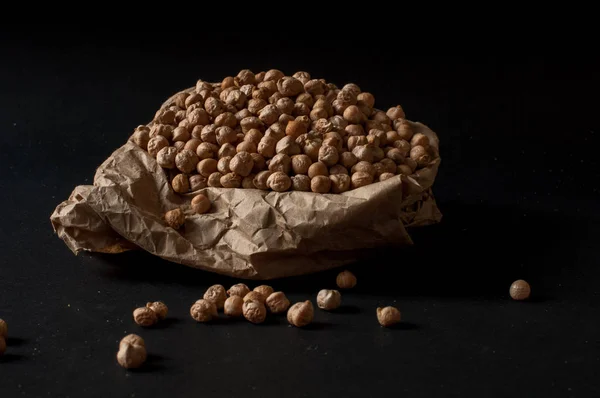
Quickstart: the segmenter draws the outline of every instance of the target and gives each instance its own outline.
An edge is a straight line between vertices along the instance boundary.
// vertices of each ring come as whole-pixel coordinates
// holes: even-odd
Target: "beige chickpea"
[[[287,125],[285,130],[286,134],[287,135],[296,138],[303,134],[307,133],[307,128],[305,124],[299,121],[295,120],[294,121],[290,121]]]
[[[310,157],[313,162],[318,162],[319,152],[322,145],[322,139],[318,139],[314,138],[316,139],[307,139],[304,144],[303,149],[304,154],[305,154]]]
[[[361,92],[361,93],[357,95],[357,98],[358,104],[363,104],[369,107],[369,108],[373,108],[375,103],[375,99],[373,95],[371,93],[365,92]]]
[[[162,136],[166,138],[167,140],[171,140],[173,136],[173,130],[174,130],[173,126],[162,124],[156,124],[151,127],[149,135],[152,139],[152,137]]]
[[[221,186],[225,188],[237,188],[241,187],[242,177],[235,173],[231,172],[226,174],[221,177],[220,182]]]
[[[210,98],[207,98],[204,104],[204,108],[207,114],[214,118],[215,118],[219,115],[225,111],[225,107],[222,101],[218,99],[213,97],[208,97]],[[207,124],[209,122],[207,122],[203,124]]]
[[[401,320],[401,315],[400,311],[396,308],[391,306],[385,307],[377,307],[376,312],[378,321],[381,325],[385,327],[389,327],[399,323]]]
[[[260,131],[264,131],[264,125],[262,121],[257,117],[253,116],[248,116],[250,117],[246,117],[240,121],[240,125],[242,128],[242,132],[245,133],[252,129],[257,129]]]
[[[202,96],[198,93],[194,93],[196,92],[192,93],[186,97],[184,105],[186,105],[182,108],[189,108],[190,106],[199,102],[202,101]]]
[[[211,174],[208,178],[208,179],[207,183],[209,187],[222,187],[221,183],[220,181],[223,176],[223,174],[219,172],[216,172]]]
[[[386,157],[394,162],[399,165],[399,164],[403,164],[405,160],[405,153],[401,150],[397,148],[392,148],[387,151],[386,156]]]
[[[241,152],[254,153],[257,151],[257,147],[255,143],[250,141],[242,141],[236,146],[236,150],[239,154]],[[253,130],[256,131],[258,130]]]
[[[290,115],[293,113],[294,107],[294,102],[291,98],[283,97],[285,98],[280,98],[275,104],[276,106],[279,110],[280,114],[285,114]]]
[[[387,133],[382,130],[378,129],[372,129],[370,130],[367,138],[372,137],[378,138],[378,142],[377,146],[384,146],[388,143],[387,138]]]
[[[244,189],[255,189],[254,182],[253,182],[256,175],[254,174],[250,174],[247,176],[243,177],[241,187]]]
[[[257,98],[253,98],[248,101],[247,109],[254,115],[258,115],[261,110],[268,104],[266,100],[264,99]]]
[[[512,283],[512,284],[509,290],[509,293],[512,299],[519,301],[528,299],[531,293],[531,288],[528,282],[524,280],[520,279]]]
[[[372,120],[373,120],[382,124],[386,124],[388,125],[392,123],[392,120],[388,117],[386,113],[380,110],[374,110],[373,114],[371,116]]]
[[[189,140],[190,138],[190,134],[186,127],[176,127],[173,131],[173,135],[172,140],[175,141],[181,141],[185,142]]]
[[[354,151],[357,147],[367,145],[368,141],[366,137],[364,136],[349,136],[348,139],[347,146],[350,151]]]
[[[213,173],[217,171],[217,160],[211,158],[207,158],[200,161],[197,165],[196,169],[199,174],[205,177],[208,177]]]
[[[340,292],[336,290],[322,289],[317,295],[316,303],[319,308],[325,310],[329,311],[334,310],[340,307],[341,303],[341,296]]]
[[[253,183],[254,187],[258,189],[267,190],[269,189],[268,183],[268,179],[272,173],[271,171],[267,170],[259,172],[255,177],[254,176]]]
[[[275,150],[277,142],[276,138],[264,136],[266,137],[263,137],[258,145],[258,153],[265,157],[270,158],[274,156],[275,154]]]
[[[277,87],[280,94],[287,97],[292,97],[298,95],[304,91],[304,87],[303,83],[299,80],[293,77],[287,77],[280,78],[277,82]]]
[[[310,112],[310,118],[312,121],[316,121],[322,118],[327,118],[330,116],[329,115],[326,109],[322,107],[316,108],[315,106]]]
[[[158,318],[156,314],[152,309],[145,307],[141,307],[134,310],[133,316],[135,323],[141,326],[146,327],[152,326],[158,322]]]
[[[413,172],[417,169],[418,165],[417,162],[409,157],[407,157],[404,164],[411,168],[412,172]]]
[[[194,191],[205,188],[207,185],[207,181],[208,183],[207,177],[197,174],[189,177],[190,191]]]
[[[119,349],[116,356],[117,361],[120,366],[126,369],[136,369],[141,367],[145,362],[147,358],[147,353],[145,344],[140,344],[132,343],[131,341],[139,342],[139,340],[135,340],[130,337],[134,335],[128,335],[119,343]],[[142,342],[144,341],[140,338]]]
[[[244,301],[242,307],[242,311],[243,315],[246,319],[252,323],[257,324],[263,323],[265,321],[267,313],[265,305],[261,302],[254,300]]]
[[[338,133],[346,135],[345,130],[345,129],[348,125],[348,122],[342,117],[344,116],[334,115],[336,116],[332,116],[329,120],[331,122],[333,129],[333,131],[337,131]]]
[[[147,146],[148,153],[153,157],[156,158],[159,151],[164,148],[168,147],[169,143],[167,139],[163,136],[156,136],[149,139]]]
[[[299,80],[304,84],[310,80],[311,78],[310,74],[308,72],[304,71],[299,71],[295,73],[294,72],[293,77]]]
[[[382,172],[386,172],[394,174],[395,173],[397,169],[397,165],[393,160],[388,158],[384,158],[379,162],[382,166]]]
[[[178,141],[174,142],[173,146],[177,151],[177,153],[185,149],[185,142],[181,141]]]
[[[328,193],[331,189],[331,182],[330,177],[326,176],[319,175],[314,177],[311,180],[311,191],[317,193]]]
[[[292,168],[295,174],[307,174],[309,168],[312,163],[311,159],[306,155],[294,155],[296,156],[292,156],[291,160]]]
[[[265,136],[270,136],[279,140],[285,137],[286,135],[284,126],[278,122],[274,122],[267,130],[266,129]]]
[[[375,159],[375,155],[374,146],[370,144],[366,144],[368,145],[360,145],[355,147],[352,151],[352,153],[356,156],[359,161],[366,161],[372,163]]]
[[[236,142],[237,138],[237,132],[230,127],[227,126],[217,127],[216,131],[216,140],[219,145],[223,145],[228,143],[230,144]]]
[[[291,181],[290,177],[286,174],[280,171],[277,171],[270,175],[267,181],[267,185],[274,191],[279,192],[283,192],[288,190],[291,186]]]
[[[209,287],[204,294],[203,299],[213,303],[217,308],[218,310],[222,309],[226,299],[227,299],[226,289],[220,284],[216,284]]]
[[[267,298],[265,302],[266,306],[272,314],[277,314],[282,313],[288,310],[290,303],[288,299],[283,292],[279,291],[280,292],[274,292],[270,294]]]
[[[186,107],[185,102],[189,95],[189,93],[181,92],[174,97],[174,104],[178,107],[182,109],[185,109]]]
[[[388,145],[391,145],[396,141],[400,140],[400,137],[396,130],[391,130],[386,132],[386,143],[387,141]]]
[[[385,131],[385,130],[382,124],[374,120],[368,119],[370,120],[366,120],[364,124],[365,131],[378,130],[380,130]]]
[[[416,134],[415,133],[411,139],[410,143],[412,147],[419,146],[421,146],[428,150],[430,143],[429,139],[425,134],[419,133]]]
[[[275,105],[279,99],[280,99],[284,97],[281,93],[277,92],[276,92],[270,96],[269,99],[269,103]]]
[[[255,80],[257,84],[263,81],[266,74],[267,73],[263,71],[256,74],[255,75]]]
[[[211,84],[202,80],[198,80],[196,84],[196,89],[195,87],[196,92],[199,92],[205,90],[212,91],[214,88]]]
[[[248,98],[251,98],[252,92],[254,90],[255,86],[251,84],[246,84],[239,87],[240,91],[245,94]]]
[[[311,112],[311,108],[306,104],[302,102],[296,102],[294,106],[294,110],[292,114],[292,115],[297,117],[302,116],[306,116],[310,115]]]
[[[271,295],[274,291],[274,290],[271,286],[267,285],[259,285],[252,290],[259,293],[265,298],[265,299]]]
[[[182,227],[185,223],[185,215],[180,208],[177,208],[166,212],[164,216],[165,221],[168,226],[174,229],[178,229]]]
[[[345,129],[347,135],[352,136],[363,136],[365,135],[365,131],[362,125],[358,124],[348,124]],[[366,136],[365,139],[366,141]]]
[[[329,171],[327,165],[322,162],[318,161],[314,163],[312,163],[309,167],[308,172],[308,176],[312,179],[317,176],[327,176],[329,175]]]
[[[386,114],[391,120],[402,119],[406,118],[403,108],[399,105],[395,106],[397,107],[393,107],[389,108]]]
[[[385,158],[385,153],[381,147],[370,145],[372,144],[367,144],[368,149],[370,147],[373,154],[373,161],[375,162],[379,162]]]
[[[241,86],[249,84],[252,85],[256,83],[256,79],[254,73],[247,69],[242,69],[234,79],[236,85]]]
[[[323,117],[328,118],[334,115],[334,111],[332,106],[330,102],[328,102],[325,98],[321,96],[321,98],[316,98],[319,96],[315,96],[316,100],[313,106],[313,109],[317,109],[320,108],[324,109],[327,113],[327,115]],[[319,118],[315,119],[316,120]]]
[[[227,290],[227,294],[230,296],[238,296],[242,298],[247,295],[250,291],[250,290],[247,285],[242,283],[239,283],[232,286]]]
[[[171,169],[175,168],[175,159],[178,152],[176,147],[163,147],[157,154],[156,159],[158,164],[162,167],[167,169]]]
[[[165,303],[164,303],[160,301],[155,301],[157,302],[148,302],[145,307],[151,310],[155,313],[158,320],[164,320],[167,316],[168,312],[168,308]]]
[[[333,146],[323,144],[319,150],[318,156],[318,160],[328,166],[333,166],[338,162],[339,158],[338,150]]]
[[[248,110],[247,108],[244,108],[237,112],[234,115],[238,121],[238,123],[242,123],[241,122],[244,118],[251,117],[252,115]]]
[[[295,191],[301,191],[306,192],[311,191],[311,178],[306,175],[299,174],[292,177],[291,176],[292,184],[292,189]]]
[[[336,279],[336,283],[339,288],[344,289],[349,289],[354,288],[357,282],[356,276],[351,272],[347,270],[344,270],[337,275]]]
[[[346,110],[351,104],[340,99],[336,98],[332,103],[332,107],[336,115],[342,116]]]
[[[271,69],[265,73],[264,80],[265,81],[272,81],[276,82],[283,78],[285,76],[283,72],[279,70],[275,69]]]
[[[232,158],[229,164],[229,167],[231,171],[243,177],[248,176],[251,172],[254,165],[252,157],[249,152],[239,152]]]
[[[297,327],[305,327],[313,321],[314,315],[314,308],[312,302],[307,300],[303,302],[299,302],[291,306],[288,310],[287,315],[287,319],[290,324]]]
[[[326,87],[325,83],[317,79],[313,79],[308,81],[304,84],[304,90],[314,96],[315,95],[322,95],[325,93]]]
[[[337,164],[329,168],[329,175],[341,174],[348,175],[349,175],[348,169],[342,165],[341,164]]]
[[[257,153],[252,153],[250,154],[253,160],[254,164],[252,172],[256,174],[266,169],[266,162],[265,158],[261,155]]]
[[[188,174],[195,170],[199,160],[198,156],[193,151],[184,149],[180,152],[176,154],[175,160],[175,164],[178,169],[183,173]]]
[[[282,126],[287,126],[288,123],[295,120],[295,117],[291,115],[282,113],[279,118],[278,121]]]
[[[337,194],[345,192],[349,190],[351,185],[351,177],[346,174],[335,174],[328,176],[331,181],[331,192]]]
[[[393,144],[394,147],[399,150],[404,157],[408,156],[410,152],[411,146],[409,142],[403,139],[402,139],[395,141]]]
[[[194,138],[191,139],[185,143],[184,149],[187,149],[197,153],[197,149],[198,147],[202,142],[201,140]]]
[[[250,142],[258,146],[258,145],[263,137],[263,134],[257,129],[251,129],[246,133],[245,134],[244,141]]]
[[[224,112],[216,117],[214,121],[215,126],[220,127],[222,127],[226,126],[232,128],[236,126],[238,122],[233,113],[229,112]]]
[[[395,175],[395,174],[387,172],[383,172],[385,173],[380,174],[379,179],[381,182],[389,179],[394,177]]]
[[[365,118],[365,116],[356,105],[350,105],[344,110],[343,115],[344,119],[348,121],[349,123],[354,124],[358,124],[362,122]]]
[[[394,121],[394,125],[399,136],[402,139],[409,141],[411,140],[414,134],[414,133],[411,126],[407,120],[403,119],[399,119]]]
[[[204,195],[203,194],[199,194],[195,196],[194,196],[191,201],[191,209],[197,214],[203,214],[207,212],[211,207],[211,203],[209,199]]]
[[[266,125],[270,125],[278,121],[278,119],[281,113],[275,104],[270,104],[263,107],[260,111],[258,116],[261,121]]]
[[[397,174],[399,174],[407,176],[411,175],[413,172],[413,170],[409,166],[405,164],[402,164],[397,167]]]
[[[272,158],[269,164],[269,170],[273,172],[282,172],[286,174],[289,174],[291,170],[291,163],[292,163],[291,159],[287,154],[279,153]]]
[[[217,163],[217,170],[214,171],[218,171],[224,175],[230,172],[231,172],[230,165],[230,164],[232,157],[230,156],[227,156],[220,158],[218,162]]]
[[[257,301],[261,303],[265,303],[266,298],[263,294],[258,291],[252,291],[248,292],[243,298],[244,303],[245,302],[250,301]]]
[[[209,116],[206,110],[201,108],[196,108],[190,112],[187,116],[188,124],[188,129],[193,129],[194,127],[199,125],[202,126],[209,124]],[[218,101],[211,97],[209,100],[213,100]]]
[[[178,193],[185,193],[189,191],[190,190],[190,186],[188,177],[184,174],[177,174],[173,179],[171,183],[172,186],[174,191]]]
[[[141,148],[145,150],[148,150],[148,144],[150,139],[149,132],[150,131],[144,130],[136,130],[130,138],[131,143],[132,142]]]
[[[351,185],[352,189],[354,189],[362,187],[371,184],[373,181],[373,175],[363,172],[357,172],[352,174],[351,179]]]
[[[205,142],[201,142],[198,146],[196,150],[196,155],[198,156],[199,160],[207,159],[208,158],[214,158],[217,154],[218,148],[216,145],[209,143]]]
[[[224,78],[221,84],[221,87],[223,90],[230,87],[234,87],[235,85],[234,81],[234,77],[230,76]]]
[[[353,174],[357,172],[364,172],[369,174],[373,176],[375,175],[376,171],[372,163],[370,163],[365,161],[361,161],[357,163],[352,167],[351,172]]]
[[[193,319],[198,322],[210,322],[214,318],[218,317],[217,306],[213,302],[205,299],[200,299],[195,302],[190,309],[190,314]]]
[[[376,136],[369,135],[368,134],[367,139],[368,144],[370,144],[376,147],[378,147],[381,145],[380,138]]]
[[[219,158],[228,157],[232,157],[236,155],[237,153],[236,149],[232,144],[226,143],[228,144],[223,144],[219,149],[217,155]]]
[[[257,87],[260,90],[264,92],[267,97],[266,100],[268,100],[271,96],[277,92],[277,86],[276,82],[271,80],[267,80],[260,83]]]
[[[356,106],[358,99],[357,101],[357,97],[353,92],[346,90],[340,90],[336,96],[336,100],[342,102],[340,103],[348,104],[348,106]]]
[[[231,317],[238,317],[242,316],[243,300],[240,296],[235,295],[227,298],[224,304],[224,314]]]
[[[344,152],[340,154],[340,158],[339,161],[341,165],[348,169],[352,168],[358,161],[358,160],[355,155],[351,152]]]
[[[313,107],[314,103],[314,100],[311,94],[307,93],[302,93],[296,97],[296,103],[302,103],[306,105],[309,109]]]
[[[427,149],[423,147],[418,145],[413,147],[410,152],[410,158],[417,162],[417,166],[423,167],[427,165],[431,160],[431,158],[427,151]]]
[[[238,122],[244,117],[239,117],[237,114],[237,110],[242,108],[246,109],[244,107],[248,98],[247,95],[240,90],[233,90],[228,92],[226,97],[224,101],[225,101],[226,106],[233,106],[236,108],[236,112],[233,114]],[[247,116],[251,115],[249,112]]]

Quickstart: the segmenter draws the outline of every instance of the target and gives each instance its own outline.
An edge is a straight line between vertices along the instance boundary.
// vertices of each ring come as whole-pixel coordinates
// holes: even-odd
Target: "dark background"
[[[566,54],[561,44],[516,48],[506,45],[464,49],[423,47],[420,51],[403,51],[398,41],[304,42],[298,35],[259,37],[239,32],[215,35],[153,34],[143,29],[113,39],[104,32],[2,33],[0,72],[0,210],[0,317],[9,323],[8,351],[0,360],[0,396],[217,396],[364,397],[388,394],[408,396],[597,396],[600,392],[599,258],[596,246],[600,235],[598,139],[598,58],[583,51]],[[410,119],[428,124],[440,136],[442,164],[433,190],[445,219],[438,225],[412,231],[416,247],[381,251],[349,268],[359,277],[356,289],[343,293],[343,306],[337,313],[316,312],[314,325],[306,330],[288,327],[284,317],[270,317],[263,326],[224,319],[209,325],[195,323],[189,316],[189,307],[212,283],[231,285],[237,281],[166,262],[141,253],[74,256],[53,233],[48,217],[78,184],[91,184],[95,168],[127,139],[134,127],[150,120],[164,99],[201,79],[214,82],[245,68],[257,71],[278,68],[289,74],[301,69],[339,84],[352,82],[373,93],[380,109],[401,103]],[[337,270],[320,274],[267,282],[296,301],[315,298],[319,289],[334,287]],[[115,363],[118,341],[129,332],[144,336],[151,357],[143,369],[129,373]],[[146,331],[132,323],[131,310],[151,300],[164,300],[170,307],[168,322]],[[375,321],[376,306],[398,305],[405,320],[400,328],[384,329]],[[522,278],[530,282],[534,294],[529,302],[514,302],[507,296],[511,281]]]

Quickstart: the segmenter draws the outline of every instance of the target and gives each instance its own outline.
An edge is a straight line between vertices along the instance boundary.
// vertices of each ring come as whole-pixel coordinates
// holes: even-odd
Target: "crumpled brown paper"
[[[442,220],[431,190],[440,162],[439,155],[425,168],[408,177],[401,175],[341,194],[320,194],[308,192],[276,192],[248,189],[206,188],[181,196],[172,191],[166,173],[147,152],[129,142],[116,150],[97,170],[92,185],[77,186],[68,199],[57,206],[51,218],[54,230],[75,254],[83,250],[92,252],[115,253],[141,248],[166,260],[217,273],[248,279],[270,279],[312,273],[340,266],[355,261],[361,250],[384,246],[413,244],[406,228],[432,224]],[[199,193],[206,195],[214,205],[208,214],[188,216],[184,227],[178,231],[166,226],[162,218],[166,211],[190,203],[192,197]],[[439,149],[438,137],[423,124],[411,122],[414,131],[428,135],[433,146]]]

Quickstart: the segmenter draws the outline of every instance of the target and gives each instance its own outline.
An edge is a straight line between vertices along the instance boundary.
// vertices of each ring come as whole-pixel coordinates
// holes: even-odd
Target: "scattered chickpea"
[[[231,286],[229,290],[227,290],[227,294],[230,296],[238,296],[242,298],[246,296],[250,291],[250,290],[247,285],[242,283],[239,283],[232,286]]]
[[[265,303],[271,313],[276,314],[282,313],[288,310],[289,306],[290,306],[290,302],[287,298],[283,292],[279,291],[280,292],[274,292],[269,295],[266,300]]]
[[[531,291],[530,285],[526,281],[521,279],[513,282],[510,288],[509,292],[512,299],[519,301],[525,300],[529,298]]]
[[[217,308],[215,304],[208,300],[204,299],[200,299],[195,302],[190,309],[190,314],[192,318],[198,322],[209,322],[214,318],[218,316]]]
[[[166,224],[170,227],[176,230],[181,228],[185,222],[185,215],[180,208],[177,208],[166,212],[164,216]]]
[[[153,311],[156,315],[158,320],[164,320],[167,316],[168,312],[168,308],[165,303],[164,303],[160,301],[155,301],[157,302],[147,302],[146,307]]]
[[[206,291],[203,297],[203,299],[211,302],[215,304],[218,309],[222,309],[227,296],[225,288],[221,284],[217,284],[209,287]]]
[[[322,309],[330,311],[338,308],[341,304],[341,295],[339,291],[335,290],[324,289],[318,292],[316,302],[317,300],[317,306]]]
[[[287,319],[290,324],[297,327],[305,327],[313,321],[314,315],[314,308],[312,302],[307,300],[308,301],[300,302],[296,303],[289,308],[287,314]]]
[[[191,201],[191,207],[195,214],[203,214],[207,212],[211,207],[211,203],[209,199],[204,195],[203,194],[199,194],[195,196],[194,196]]]
[[[354,288],[357,282],[357,280],[355,276],[352,272],[345,270],[344,270],[337,275],[336,279],[336,283],[339,288],[344,289],[349,289]]]
[[[146,362],[147,354],[144,340],[136,335],[132,334],[127,336],[126,336],[120,341],[119,348],[116,358],[119,365],[126,369],[133,369],[141,367]]]
[[[253,291],[256,292],[260,293],[265,299],[269,296],[274,292],[274,290],[271,286],[267,285],[261,285],[254,288]]]
[[[401,315],[400,311],[396,308],[392,306],[382,307],[378,307],[376,311],[378,320],[381,325],[385,327],[389,327],[393,325],[398,324],[401,320]]]
[[[224,314],[231,317],[238,317],[242,316],[243,299],[239,296],[234,295],[227,298],[224,304]]]
[[[135,323],[139,325],[144,327],[148,327],[154,325],[158,320],[157,314],[151,309],[146,307],[141,307],[134,310],[133,316]]]
[[[188,177],[184,174],[177,174],[173,179],[171,183],[174,191],[178,193],[185,193],[189,191],[190,190],[190,186]]]
[[[263,323],[266,318],[267,313],[265,305],[261,301],[253,300],[244,300],[242,308],[243,315],[246,319],[252,323],[256,324]]]
[[[244,302],[253,300],[259,302],[264,303],[267,297],[260,292],[254,290],[249,292],[243,297]]]

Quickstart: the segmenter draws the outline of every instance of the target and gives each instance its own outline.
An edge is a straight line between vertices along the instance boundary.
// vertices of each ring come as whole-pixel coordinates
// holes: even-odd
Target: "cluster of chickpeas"
[[[249,70],[242,70],[234,77],[227,77],[220,83],[208,83],[200,80],[193,91],[179,93],[158,111],[150,124],[137,127],[130,140],[148,152],[168,174],[175,193],[186,193],[207,187],[246,188],[283,192],[290,190],[323,193],[340,193],[390,178],[399,174],[410,175],[429,164],[438,154],[427,136],[413,131],[401,106],[392,107],[385,112],[374,107],[376,98],[370,93],[364,92],[355,84],[347,84],[340,88],[322,79],[313,79],[308,72],[298,72],[289,77],[277,69],[255,74]]]

